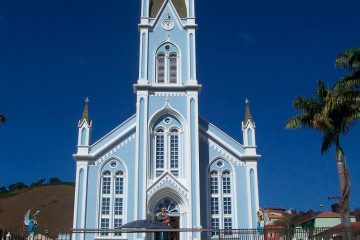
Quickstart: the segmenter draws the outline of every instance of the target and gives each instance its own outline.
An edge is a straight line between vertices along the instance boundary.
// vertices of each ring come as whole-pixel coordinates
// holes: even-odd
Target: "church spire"
[[[245,115],[244,122],[246,125],[248,121],[252,122],[254,125],[254,122],[252,118],[250,107],[249,101],[246,97],[245,103],[246,107],[245,108]]]
[[[90,121],[89,114],[88,105],[89,99],[90,98],[86,97],[85,102],[85,104],[82,116],[81,121],[85,119],[89,124]]]
[[[90,138],[91,137],[92,123],[89,116],[89,111],[88,106],[89,100],[88,96],[85,100],[85,103],[83,113],[78,125],[78,149],[77,154],[83,155],[84,154],[88,154],[89,152]]]
[[[249,101],[250,100],[246,99],[245,104],[246,104],[245,109],[245,116],[244,121],[242,121],[243,141],[245,147],[248,148],[248,147],[252,148],[256,146],[255,141],[255,130],[256,126],[251,114]]]

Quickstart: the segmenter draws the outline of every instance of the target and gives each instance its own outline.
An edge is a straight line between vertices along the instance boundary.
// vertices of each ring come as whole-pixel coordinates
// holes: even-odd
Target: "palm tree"
[[[289,119],[285,128],[296,128],[303,127],[312,128],[321,132],[323,136],[321,148],[321,153],[328,151],[333,144],[336,149],[336,159],[338,172],[340,191],[340,205],[344,230],[344,235],[345,239],[350,239],[351,235],[349,207],[350,185],[348,170],[345,159],[345,154],[340,142],[341,137],[345,136],[350,130],[354,123],[360,119],[360,80],[359,76],[360,62],[360,49],[351,49],[339,55],[336,61],[336,66],[343,67],[352,71],[349,75],[338,80],[332,88],[327,87],[323,81],[319,80],[313,97],[297,97],[293,102],[293,107],[301,113]]]
[[[0,115],[0,123],[2,123],[6,121],[6,119],[4,115]]]

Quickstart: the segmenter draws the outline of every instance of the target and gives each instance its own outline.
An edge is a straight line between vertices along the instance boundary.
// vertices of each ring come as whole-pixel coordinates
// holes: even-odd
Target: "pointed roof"
[[[90,121],[89,115],[88,104],[89,100],[88,96],[85,100],[85,104],[81,120],[85,119],[89,124]]]
[[[254,125],[254,121],[253,121],[251,113],[250,108],[249,100],[246,98],[245,102],[246,106],[245,113],[244,123],[246,124],[249,121],[253,123]]]
[[[152,0],[150,1],[149,14],[150,18],[156,18],[156,17],[159,12],[165,1],[166,0]],[[180,18],[186,18],[187,16],[187,9],[185,0],[172,0],[172,2]]]

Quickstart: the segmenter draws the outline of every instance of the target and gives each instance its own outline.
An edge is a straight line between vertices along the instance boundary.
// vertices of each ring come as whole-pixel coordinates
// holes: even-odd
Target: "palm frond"
[[[337,81],[333,88],[334,93],[337,94],[337,93],[351,91],[356,90],[360,88],[360,71],[356,71],[344,77],[343,77]]]
[[[310,98],[299,96],[293,102],[293,107],[299,111],[300,111],[305,114],[309,114],[310,115],[318,111],[319,107],[319,104],[317,100]]]
[[[325,84],[322,80],[318,80],[317,83],[317,87],[314,95],[316,96],[318,100],[322,102],[325,99],[330,95],[330,90]]]
[[[335,66],[338,67],[347,69],[350,71],[359,70],[360,68],[360,48],[354,48],[346,50],[338,56],[337,57],[335,62]]]
[[[290,118],[287,122],[285,126],[285,128],[290,129],[304,127],[312,128],[312,120],[310,116],[298,115],[300,116],[297,116]]]

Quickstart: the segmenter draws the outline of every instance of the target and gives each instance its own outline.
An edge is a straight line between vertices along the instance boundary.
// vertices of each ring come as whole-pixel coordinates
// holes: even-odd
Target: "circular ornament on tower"
[[[167,30],[168,31],[172,30],[175,26],[175,25],[174,21],[173,21],[169,19],[165,19],[167,20],[163,21],[162,25],[163,29]]]
[[[114,168],[117,166],[117,162],[115,161],[111,161],[110,164],[111,167]]]

